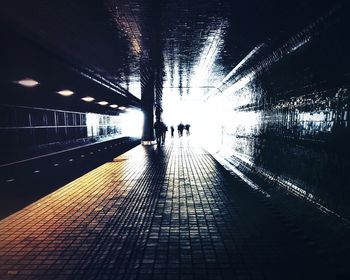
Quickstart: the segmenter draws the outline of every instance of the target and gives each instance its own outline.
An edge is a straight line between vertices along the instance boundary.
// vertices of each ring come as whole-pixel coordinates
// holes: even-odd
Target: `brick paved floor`
[[[229,174],[205,151],[193,146],[183,138],[183,142],[169,144],[160,148],[139,146],[110,162],[101,166],[0,222],[0,279],[313,279],[330,278],[323,269],[322,258],[310,247],[304,245],[293,231],[271,213],[268,198],[246,186],[244,182]]]

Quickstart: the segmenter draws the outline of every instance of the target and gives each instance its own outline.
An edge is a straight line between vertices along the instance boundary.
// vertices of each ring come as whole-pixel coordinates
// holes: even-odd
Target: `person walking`
[[[164,145],[165,143],[166,133],[168,130],[168,129],[164,122],[161,122],[162,135],[161,136],[162,144]]]
[[[185,127],[187,137],[188,136],[190,135],[190,124],[186,124]]]
[[[182,121],[178,126],[178,131],[179,137],[182,137],[183,136],[184,124],[183,126]]]
[[[155,132],[157,145],[160,146],[162,139],[162,133],[163,129],[162,122],[158,120],[154,123],[154,128]]]

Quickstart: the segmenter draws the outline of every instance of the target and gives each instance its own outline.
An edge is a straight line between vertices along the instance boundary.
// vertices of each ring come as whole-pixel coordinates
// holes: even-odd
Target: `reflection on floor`
[[[138,146],[114,160],[101,166],[0,222],[0,279],[333,279],[337,275],[342,276],[344,272],[341,267],[331,266],[306,237],[301,238],[299,232],[292,229],[271,210],[269,198],[253,190],[237,177],[232,176],[225,170],[205,151],[192,145],[186,138],[158,148]]]

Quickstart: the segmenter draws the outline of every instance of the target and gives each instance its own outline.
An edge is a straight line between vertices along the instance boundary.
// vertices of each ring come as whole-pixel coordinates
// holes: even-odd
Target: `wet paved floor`
[[[298,234],[288,227],[270,211],[268,198],[246,186],[240,179],[229,174],[205,151],[193,146],[183,138],[183,142],[170,143],[162,148],[139,146],[110,162],[101,166],[0,222],[0,279],[322,279],[332,279],[324,259],[311,247],[300,241]]]

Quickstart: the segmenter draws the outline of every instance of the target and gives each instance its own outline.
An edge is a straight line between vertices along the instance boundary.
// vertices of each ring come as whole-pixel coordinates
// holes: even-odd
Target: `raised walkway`
[[[190,279],[332,279],[332,269],[313,246],[307,246],[305,241],[271,210],[269,198],[253,190],[237,177],[231,175],[206,152],[185,140],[171,142],[160,148],[139,146],[101,166],[14,214],[0,221],[0,279]]]

